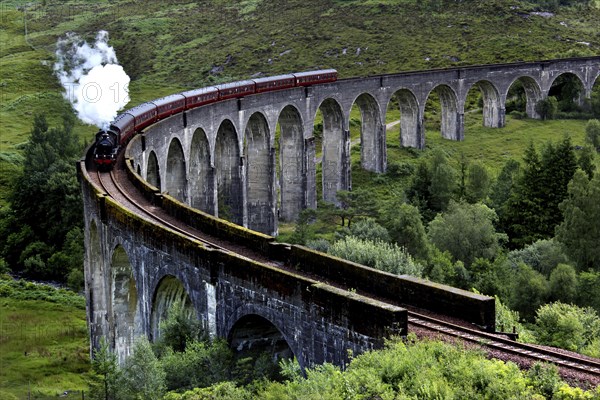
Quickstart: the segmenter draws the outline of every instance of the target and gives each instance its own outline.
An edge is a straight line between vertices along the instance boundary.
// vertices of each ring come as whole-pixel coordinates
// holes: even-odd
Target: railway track
[[[593,360],[513,341],[498,334],[489,333],[455,324],[417,312],[408,311],[408,325],[432,331],[470,343],[503,353],[525,358],[534,361],[552,363],[562,368],[584,374],[600,382],[600,360]],[[114,199],[147,219],[157,222],[170,229],[200,242],[209,248],[230,252],[234,252],[241,257],[253,259],[285,270],[289,269],[281,263],[259,257],[252,252],[249,257],[247,253],[242,255],[236,245],[223,245],[207,238],[199,233],[181,223],[176,223],[160,216],[157,212],[161,208],[147,204],[143,205],[119,183],[119,179],[116,175],[119,171],[118,166],[109,172],[89,171],[97,175],[97,180],[103,191]],[[401,307],[392,299],[378,299]],[[308,276],[312,279],[320,280],[318,276]],[[328,282],[328,284],[339,287],[336,283]],[[293,267],[295,273],[302,272]],[[368,296],[373,294],[363,293]]]
[[[587,358],[566,354],[548,349],[514,341],[503,337],[501,335],[484,332],[457,325],[421,314],[412,312],[409,312],[408,323],[411,325],[435,331],[448,336],[460,339],[466,342],[477,344],[487,348],[537,361],[552,363],[560,367],[594,376],[600,379],[600,360],[594,360]]]
[[[163,225],[174,231],[182,234],[200,242],[209,248],[218,249],[225,251],[230,251],[230,250],[205,238],[195,234],[188,229],[184,229],[177,225],[157,215],[153,212],[156,207],[145,207],[140,205],[138,201],[131,196],[120,184],[115,176],[115,168],[109,172],[104,172],[96,171],[99,182],[105,192],[117,200],[121,198],[126,200],[130,208],[134,208],[138,213],[142,213],[148,218],[154,221],[158,221]]]

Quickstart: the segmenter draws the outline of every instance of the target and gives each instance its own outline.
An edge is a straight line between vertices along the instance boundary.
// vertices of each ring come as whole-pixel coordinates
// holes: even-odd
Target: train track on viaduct
[[[408,307],[408,330],[421,333],[430,332],[424,336],[431,336],[464,343],[468,347],[480,347],[493,357],[514,361],[526,368],[536,362],[552,363],[558,366],[562,376],[573,381],[585,382],[589,385],[600,385],[600,360],[582,356],[552,348],[530,345],[511,340],[504,334],[486,332],[469,325],[438,315],[433,316],[422,310]],[[121,154],[116,166],[111,172],[99,172],[89,162],[88,173],[93,183],[105,193],[130,211],[155,224],[178,233],[201,243],[206,247],[232,253],[285,271],[290,271],[296,274],[303,272],[306,278],[332,285],[344,290],[354,290],[358,293],[396,306],[406,307],[393,298],[383,298],[378,294],[359,288],[345,287],[343,283],[337,282],[313,272],[304,272],[279,260],[275,260],[252,248],[218,238],[199,230],[172,216],[160,207],[151,203],[132,183],[125,169],[123,155]]]

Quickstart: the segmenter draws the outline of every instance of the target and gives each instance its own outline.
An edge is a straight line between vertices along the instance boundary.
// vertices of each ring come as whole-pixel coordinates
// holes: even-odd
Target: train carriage
[[[185,102],[186,98],[181,94],[174,94],[158,99],[151,101],[156,106],[157,110],[157,120],[163,119],[168,117],[174,114],[179,113],[185,110]]]
[[[214,87],[206,87],[203,88],[192,90],[181,93],[181,95],[185,97],[185,109],[187,110],[204,105],[209,104],[218,100],[219,94],[218,88]]]
[[[260,93],[268,91],[279,90],[295,87],[295,77],[291,74],[286,75],[282,75],[270,77],[261,78],[253,79],[255,83],[255,89],[256,93]]]
[[[219,100],[224,100],[232,98],[236,98],[255,93],[255,85],[254,81],[250,80],[245,80],[247,81],[242,81],[220,85],[216,86],[219,91]]]
[[[334,69],[327,69],[325,70],[312,71],[306,72],[296,73],[292,74],[296,77],[296,86],[309,86],[315,84],[320,84],[329,82],[333,82],[337,80],[337,71]]]

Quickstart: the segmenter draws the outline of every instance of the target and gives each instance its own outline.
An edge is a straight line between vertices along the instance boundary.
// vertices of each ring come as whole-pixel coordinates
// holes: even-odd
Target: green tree
[[[354,237],[364,240],[390,242],[390,238],[389,234],[386,228],[377,223],[374,218],[365,218],[359,220],[352,225],[349,230],[349,234]]]
[[[557,265],[562,263],[565,264],[569,262],[568,258],[564,252],[563,247],[560,243],[553,239],[539,240],[521,249],[510,251],[507,255],[507,260],[514,269],[520,263],[525,263],[548,278]]]
[[[377,205],[373,200],[373,196],[367,190],[362,189],[351,191],[338,191],[336,195],[340,205],[339,207],[335,209],[335,213],[339,216],[342,226],[345,226],[347,221],[347,226],[350,227],[353,219],[356,217],[371,217],[376,215]]]
[[[525,319],[532,319],[536,310],[547,301],[549,293],[549,286],[548,282],[544,276],[526,264],[521,263],[514,272],[513,285],[510,296],[509,302],[512,309],[518,311]]]
[[[480,162],[476,162],[469,165],[467,172],[467,175],[465,191],[465,197],[468,202],[473,203],[483,201],[487,198],[490,188],[490,176],[484,164]]]
[[[428,236],[431,242],[441,250],[450,252],[455,260],[461,260],[468,267],[479,257],[492,260],[497,254],[506,235],[497,233],[494,227],[497,217],[493,210],[482,204],[456,203],[452,201],[447,212],[438,215],[428,226]]]
[[[491,185],[490,198],[492,208],[495,210],[500,220],[504,220],[504,207],[508,200],[511,196],[519,174],[520,164],[516,161],[512,159],[508,159],[505,163],[496,181]]]
[[[120,399],[129,400],[160,400],[165,393],[166,385],[165,381],[166,375],[159,361],[154,354],[150,343],[144,336],[137,339],[134,345],[133,352],[125,361],[119,381],[120,389],[122,391]]]
[[[578,167],[585,172],[590,179],[593,177],[596,167],[594,159],[595,155],[594,150],[589,146],[585,146],[581,151],[578,158],[577,163]]]
[[[88,397],[93,400],[119,400],[119,394],[117,381],[119,381],[121,372],[118,365],[116,354],[111,352],[106,341],[103,337],[100,342],[100,348],[94,352],[92,360],[92,369],[94,373],[91,378],[92,380],[90,384]]]
[[[160,336],[155,344],[157,348],[169,348],[176,352],[180,352],[184,351],[189,343],[208,340],[208,336],[197,317],[190,305],[186,307],[181,302],[177,301],[172,304],[167,313],[167,317],[160,323]]]
[[[567,303],[572,303],[576,298],[578,286],[577,278],[577,274],[575,270],[571,265],[565,264],[558,264],[555,269],[551,272],[549,281],[550,283],[550,292],[552,300]]]
[[[524,157],[525,165],[511,196],[506,203],[502,215],[501,225],[509,236],[512,247],[522,247],[535,241],[552,237],[556,227],[562,220],[562,215],[559,205],[566,196],[568,183],[572,178],[577,167],[574,153],[572,149],[570,138],[567,136],[555,146],[548,142],[543,149],[541,159],[532,143],[527,149]]]
[[[600,315],[600,271],[593,271],[589,271],[581,272],[578,277],[577,304],[584,307],[593,307]]]
[[[400,246],[404,248],[414,257],[421,260],[428,260],[429,244],[427,239],[426,232],[418,208],[412,205],[404,203],[399,205],[397,202],[390,202],[384,208],[382,214],[382,222],[387,229],[392,240]]]
[[[596,151],[600,151],[600,120],[596,119],[591,119],[593,120],[589,120],[586,126],[586,141],[596,149]]]
[[[71,230],[82,227],[82,207],[79,183],[77,181],[74,161],[81,155],[82,149],[73,131],[73,117],[65,117],[61,128],[49,128],[44,115],[36,115],[28,143],[24,146],[24,160],[22,173],[16,178],[10,198],[12,212],[9,215],[10,220],[4,223],[3,239],[0,248],[1,254],[14,270],[24,271],[27,275],[42,279],[58,279],[64,281],[77,259],[81,259],[82,246],[72,246],[72,241],[67,236]],[[64,257],[48,260],[55,252],[62,252]],[[76,268],[83,269],[80,263]],[[58,261],[65,261],[66,265]]]
[[[453,167],[449,164],[446,154],[440,150],[434,150],[433,156],[431,160],[431,182],[429,190],[431,195],[430,203],[433,210],[436,211],[445,211],[454,195],[457,188],[456,176],[456,172]]]
[[[550,120],[554,118],[558,109],[558,102],[555,96],[550,96],[550,97],[538,101],[535,106],[535,110],[542,120]]]
[[[575,174],[572,181],[568,186],[568,195],[560,207],[565,219],[556,229],[556,237],[565,247],[565,251],[576,264],[580,272],[591,268],[600,271],[600,230],[600,201],[600,174],[596,174],[590,181],[584,171],[578,170]]]
[[[559,302],[556,302],[551,304],[547,304],[539,308],[536,313],[534,329],[540,344],[555,346],[574,351],[579,351],[600,337],[600,318],[596,312],[590,308],[582,308],[574,305],[570,305]]]

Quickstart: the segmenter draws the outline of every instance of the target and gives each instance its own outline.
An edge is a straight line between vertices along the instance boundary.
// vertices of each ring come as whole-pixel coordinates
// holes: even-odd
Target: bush
[[[538,101],[535,106],[535,110],[539,115],[542,120],[550,120],[555,118],[558,108],[558,102],[555,96],[550,96],[550,97]]]
[[[350,231],[350,235],[363,240],[389,242],[390,238],[387,229],[382,226],[376,222],[373,218],[365,218],[358,221],[351,225]]]
[[[556,302],[551,304],[547,304],[539,308],[536,313],[534,330],[540,344],[555,346],[574,351],[579,351],[585,348],[600,338],[600,318],[594,310],[590,308],[582,308],[574,305],[570,305],[559,302]]]
[[[411,256],[402,248],[397,245],[379,241],[362,240],[351,236],[345,238],[337,241],[329,248],[329,254],[384,271],[396,274],[407,274],[418,277],[422,276],[423,269],[422,266],[414,262]]]
[[[509,113],[509,114],[512,118],[517,119],[526,119],[527,117],[527,113],[522,111],[514,110]]]
[[[409,163],[401,162],[391,162],[387,167],[387,174],[392,177],[397,178],[403,177],[410,176],[414,173],[415,169],[414,165]]]

